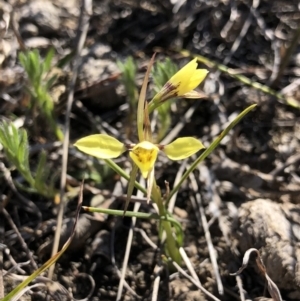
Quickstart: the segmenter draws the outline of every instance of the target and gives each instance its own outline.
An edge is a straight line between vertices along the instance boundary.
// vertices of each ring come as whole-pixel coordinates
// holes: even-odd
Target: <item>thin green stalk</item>
[[[161,220],[162,226],[166,233],[166,244],[168,252],[170,256],[173,260],[179,264],[181,264],[181,258],[177,244],[175,238],[174,238],[172,229],[171,225],[169,221]],[[168,219],[168,214],[161,197],[161,194],[156,184],[156,183],[155,179],[152,188],[152,197],[153,201],[157,204],[159,210],[159,214],[161,217],[165,217],[165,219]],[[181,229],[181,224],[180,227]]]
[[[253,82],[252,80],[245,76],[240,74],[236,74],[236,71],[222,64],[217,63],[203,56],[199,55],[195,55],[186,50],[182,50],[180,53],[185,56],[188,57],[192,56],[197,58],[199,62],[201,62],[211,68],[216,68],[222,72],[223,72],[243,83],[265,93],[273,96],[285,103],[295,108],[296,108],[300,109],[300,103],[295,99],[291,97],[286,97],[282,94],[265,85],[261,84],[257,82]]]
[[[126,211],[125,215],[123,210],[108,209],[106,208],[82,206],[82,209],[88,212],[98,213],[102,213],[110,215],[130,217],[134,217],[142,219],[153,219],[163,221],[167,221],[169,222],[173,225],[177,227],[181,227],[181,224],[174,218],[169,215],[163,216],[158,215],[160,214],[152,213],[148,213],[140,212]]]

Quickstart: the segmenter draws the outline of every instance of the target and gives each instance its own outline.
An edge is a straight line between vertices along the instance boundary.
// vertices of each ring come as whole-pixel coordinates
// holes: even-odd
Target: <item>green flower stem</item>
[[[148,105],[148,109],[149,115],[157,108],[164,103],[162,102],[160,102],[161,94],[159,93],[157,93],[152,99],[149,103]]]
[[[197,167],[197,165],[205,159],[220,143],[222,140],[235,125],[246,115],[253,109],[256,107],[256,104],[253,104],[240,113],[227,127],[211,144],[192,164],[190,167],[184,174],[180,180],[170,193],[166,202],[168,204],[171,199],[176,192],[178,191],[182,184],[188,177],[191,172]]]
[[[161,194],[161,193],[156,183],[155,178],[154,181],[152,188],[152,198],[158,207],[159,213],[160,216],[165,218],[166,219],[161,221],[162,226],[166,233],[166,244],[169,255],[172,259],[180,265],[181,263],[181,256],[179,252],[179,249],[175,240],[170,222],[165,220],[168,220],[168,214],[166,209],[162,201]]]
[[[140,212],[126,211],[125,215],[123,210],[110,209],[95,207],[82,206],[82,209],[88,212],[98,213],[102,213],[112,215],[119,216],[124,217],[122,216],[130,217],[134,217],[142,219],[152,219],[171,222],[170,223],[173,225],[177,227],[181,227],[180,223],[174,218],[170,216],[165,217],[155,213],[150,213]]]

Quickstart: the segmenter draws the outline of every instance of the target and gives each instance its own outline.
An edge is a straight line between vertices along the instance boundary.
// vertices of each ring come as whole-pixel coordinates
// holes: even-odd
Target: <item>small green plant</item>
[[[28,87],[25,87],[26,91],[31,97],[31,108],[33,112],[37,109],[42,113],[51,127],[57,138],[61,141],[63,140],[63,134],[61,130],[58,126],[55,120],[54,115],[54,103],[49,91],[57,79],[56,75],[51,76],[48,78],[47,76],[49,72],[51,67],[54,54],[54,50],[52,49],[49,50],[44,60],[41,58],[39,53],[37,49],[26,52],[21,52],[19,55],[19,59],[21,64],[27,73],[29,85]]]
[[[127,199],[123,215],[134,216],[142,218],[154,218],[159,220],[159,234],[161,239],[166,232],[165,252],[167,256],[172,258],[172,260],[180,264],[181,260],[179,249],[183,243],[183,233],[181,225],[172,216],[170,212],[168,212],[167,205],[171,198],[179,189],[181,184],[196,167],[201,162],[214,150],[223,138],[227,135],[228,131],[246,115],[256,105],[251,106],[242,112],[193,163],[182,177],[179,182],[167,195],[163,196],[159,187],[157,186],[155,176],[155,165],[159,151],[164,152],[167,157],[172,160],[181,160],[189,157],[205,147],[199,140],[192,137],[181,137],[166,145],[158,144],[153,141],[150,123],[150,115],[169,100],[175,98],[195,98],[199,94],[194,90],[205,78],[208,71],[204,69],[197,69],[197,59],[194,59],[172,76],[157,92],[150,102],[146,102],[146,92],[150,71],[154,61],[154,56],[149,64],[141,90],[137,108],[137,125],[138,143],[134,144],[126,144],[109,135],[101,134],[91,135],[80,139],[74,144],[78,149],[85,153],[102,159],[118,173],[129,181],[127,192]],[[157,215],[148,215],[144,213],[126,212],[134,187],[139,189],[146,194],[147,200],[151,200],[157,205],[158,211]],[[132,170],[130,176],[125,173],[125,171],[111,160],[123,154],[127,150],[132,162]],[[143,177],[147,179],[147,187],[141,187],[135,180],[139,169]],[[100,208],[89,208],[85,207],[86,210],[97,212],[104,212],[110,214],[121,214],[121,211],[109,210],[103,210]],[[163,75],[157,75],[156,80],[162,80]],[[170,76],[168,72],[165,76]],[[159,72],[163,72],[160,68]]]
[[[8,122],[2,121],[0,124],[0,143],[2,146],[7,159],[18,171],[30,186],[31,190],[40,194],[47,197],[53,197],[55,193],[53,186],[54,177],[49,180],[50,170],[46,165],[46,156],[45,152],[41,152],[38,160],[37,167],[34,173],[31,172],[29,162],[29,149],[27,133],[24,129],[17,129],[12,122]],[[48,181],[50,184],[46,184]],[[26,188],[23,185],[22,188]],[[21,185],[17,183],[19,186]]]

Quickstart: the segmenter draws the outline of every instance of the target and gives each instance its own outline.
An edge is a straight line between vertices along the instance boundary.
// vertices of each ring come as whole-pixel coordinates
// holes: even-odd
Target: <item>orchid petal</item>
[[[108,135],[102,134],[94,134],[96,135],[91,135],[80,139],[74,144],[79,150],[87,154],[98,158],[105,159],[115,158],[121,155],[126,150],[125,145],[115,138]]]
[[[201,149],[205,148],[203,144],[198,140],[192,137],[182,137],[184,138],[179,138],[174,141],[171,143],[165,146],[163,150],[169,159],[174,160],[181,160],[187,158],[192,155],[199,151]]]
[[[168,83],[172,86],[177,87],[177,96],[181,96],[186,93],[190,91],[195,89],[205,78],[208,72],[206,69],[197,69],[197,58],[195,58],[195,59],[191,61],[182,68],[174,75],[169,79]]]

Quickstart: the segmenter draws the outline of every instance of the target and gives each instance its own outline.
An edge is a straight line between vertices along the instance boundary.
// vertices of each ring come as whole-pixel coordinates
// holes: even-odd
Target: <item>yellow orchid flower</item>
[[[157,157],[159,151],[163,151],[170,160],[182,160],[194,154],[205,147],[200,141],[192,137],[187,137],[179,138],[166,146],[154,144],[149,141],[143,141],[136,144],[125,144],[116,139],[115,138],[105,134],[95,134],[79,139],[74,145],[81,151],[89,155],[102,159],[110,159],[118,157],[125,151],[128,150],[131,158],[141,171],[143,177],[147,178],[153,170]]]
[[[154,102],[162,102],[168,99],[176,97],[189,98],[200,98],[204,95],[194,90],[205,78],[209,70],[203,69],[197,69],[197,58],[195,58],[178,71],[176,74],[171,77],[163,87],[161,91],[157,93],[157,94],[154,98]]]

